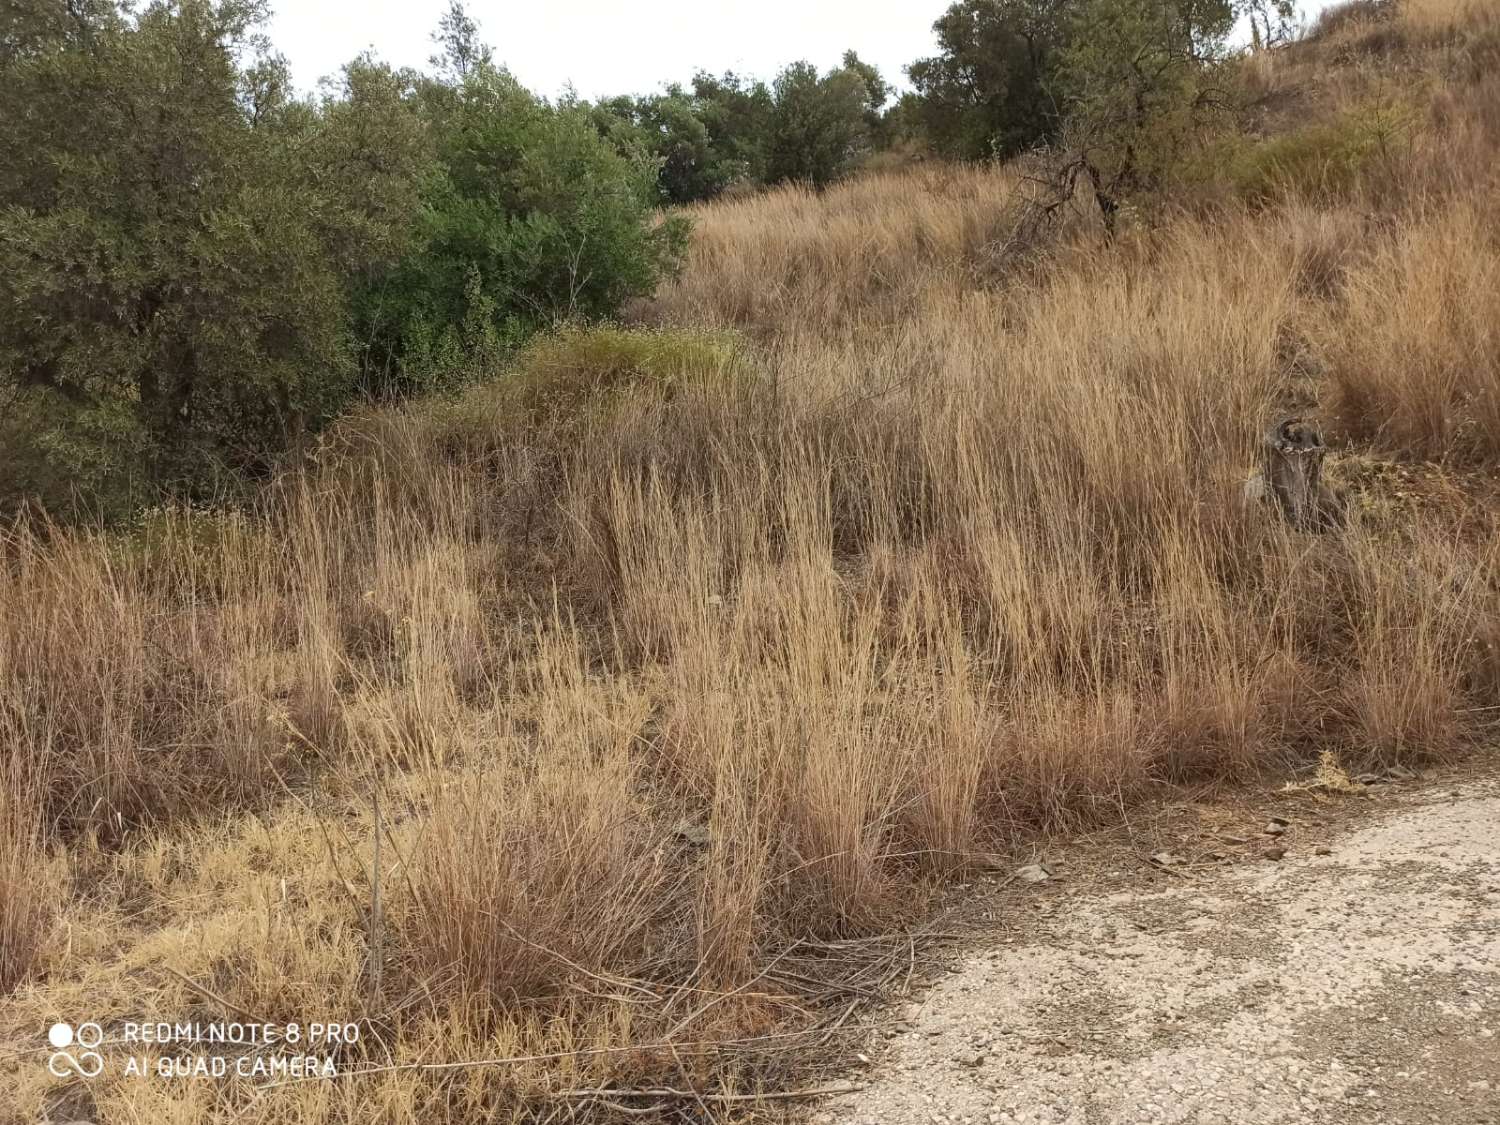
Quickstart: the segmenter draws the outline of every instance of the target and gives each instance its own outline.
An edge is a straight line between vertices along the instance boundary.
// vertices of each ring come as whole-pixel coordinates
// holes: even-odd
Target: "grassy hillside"
[[[1305,42],[1245,63],[1253,130],[1205,148],[1174,199],[1144,206],[1111,241],[1081,201],[1050,228],[1025,223],[1029,170],[915,166],[812,193],[790,188],[702,207],[688,270],[619,328],[559,333],[465,394],[350,416],[250,511],[152,511],[129,535],[16,528],[0,541],[0,947],[5,1122],[92,1115],[109,1122],[637,1119],[588,1091],[611,1085],[700,1090],[711,1100],[635,1099],[729,1118],[754,1104],[724,1099],[793,1082],[905,968],[907,938],[935,888],[1043,830],[1104,822],[1172,787],[1286,774],[1330,750],[1349,766],[1450,757],[1483,742],[1500,701],[1500,526],[1492,478],[1500,447],[1500,12],[1493,0],[1336,13]],[[38,1032],[55,1020],[357,1020],[362,1042],[338,1053],[344,1077],[256,1091],[254,1081],[54,1080]],[[1346,519],[1336,532],[1302,535],[1244,494],[1265,425],[1294,410],[1323,420]]]

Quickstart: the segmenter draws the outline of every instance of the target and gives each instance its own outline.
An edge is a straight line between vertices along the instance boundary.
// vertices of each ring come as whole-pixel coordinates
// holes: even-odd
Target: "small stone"
[[[1274,819],[1269,821],[1263,830],[1264,834],[1272,836],[1278,836],[1286,832],[1288,826],[1285,822]]]
[[[1416,778],[1417,774],[1409,768],[1397,764],[1387,768],[1386,773],[1389,778],[1396,780],[1411,780]]]
[[[1327,856],[1332,855],[1332,848],[1326,845],[1319,845],[1314,850],[1314,854],[1318,856]]]
[[[1360,783],[1369,786],[1379,784],[1383,782],[1385,778],[1378,774],[1368,772],[1357,775],[1355,780]]]
[[[1236,846],[1248,843],[1248,838],[1240,835],[1226,835],[1219,836],[1221,841],[1227,844]]]
[[[1167,867],[1180,866],[1185,862],[1182,856],[1166,851],[1162,851],[1153,854],[1149,857],[1151,862],[1162,867]]]
[[[1024,865],[1016,870],[1016,876],[1026,882],[1037,883],[1048,880],[1051,876],[1047,869],[1040,863]]]
[[[969,1068],[976,1068],[982,1065],[988,1055],[981,1051],[975,1051],[959,1055],[956,1061],[962,1066]]]
[[[1286,853],[1286,848],[1277,846],[1265,849],[1262,854],[1267,859],[1274,861],[1279,861],[1283,859]]]

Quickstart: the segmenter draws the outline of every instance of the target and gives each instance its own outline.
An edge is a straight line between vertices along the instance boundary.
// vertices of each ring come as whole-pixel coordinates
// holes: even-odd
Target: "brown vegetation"
[[[1306,186],[1248,203],[1216,199],[1106,241],[1085,214],[1032,245],[1013,240],[1023,182],[1012,170],[925,168],[865,178],[818,196],[792,188],[704,207],[688,272],[635,315],[653,327],[563,334],[524,356],[519,374],[443,399],[352,416],[250,513],[157,511],[127,536],[16,527],[0,547],[0,988],[12,989],[0,1033],[22,1050],[54,1019],[358,1019],[363,1042],[340,1055],[344,1070],[544,1055],[521,1063],[450,1070],[402,1069],[282,1087],[121,1079],[58,1084],[31,1055],[9,1060],[15,1120],[33,1121],[58,1098],[91,1098],[101,1121],[516,1120],[614,1110],[566,1092],[616,1083],[740,1093],[781,1081],[855,999],[883,944],[846,944],[914,924],[936,883],[1047,828],[1099,822],[1161,787],[1286,769],[1326,751],[1387,762],[1456,754],[1500,700],[1500,536],[1490,495],[1465,472],[1500,458],[1499,224],[1485,203],[1500,150],[1493,81],[1424,46],[1455,41],[1426,4],[1390,18],[1426,101],[1416,140],[1367,165],[1334,197]],[[1334,533],[1305,535],[1242,496],[1265,426],[1289,408],[1323,414],[1349,517]],[[1437,461],[1420,504],[1400,476],[1369,469],[1397,456]],[[1342,22],[1283,61],[1294,74],[1331,43],[1363,44]],[[1492,7],[1468,6],[1460,46],[1494,37]],[[1276,91],[1281,58],[1257,72]]]

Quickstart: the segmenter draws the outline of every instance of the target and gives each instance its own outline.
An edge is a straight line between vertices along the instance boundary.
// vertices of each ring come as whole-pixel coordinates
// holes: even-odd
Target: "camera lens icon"
[[[50,1026],[47,1035],[49,1044],[55,1049],[47,1064],[50,1074],[60,1078],[73,1077],[96,1078],[104,1069],[104,1058],[93,1049],[103,1043],[104,1031],[97,1022],[85,1022],[75,1027],[61,1022]],[[76,1052],[68,1049],[75,1046],[83,1049]]]

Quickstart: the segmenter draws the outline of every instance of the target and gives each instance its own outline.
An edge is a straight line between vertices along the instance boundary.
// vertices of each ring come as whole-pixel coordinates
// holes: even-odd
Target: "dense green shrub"
[[[420,145],[416,132],[365,127],[380,112],[395,76],[369,64],[351,68],[334,112],[294,99],[281,61],[257,55],[252,27],[265,13],[256,0],[160,0],[131,18],[111,4],[78,4],[67,20],[22,22],[0,63],[0,306],[0,391],[26,421],[11,491],[38,491],[55,500],[76,490],[114,508],[163,488],[200,494],[220,491],[339,409],[353,383],[343,294],[347,274],[377,265],[400,247]],[[19,7],[41,13],[57,6],[25,0]]]
[[[693,96],[715,152],[735,170],[730,183],[763,183],[766,179],[767,148],[774,102],[771,90],[765,82],[747,79],[732,72],[717,76],[700,71],[692,80]]]
[[[1061,5],[1030,0],[959,0],[932,24],[940,52],[914,62],[908,70],[915,90],[902,107],[903,125],[919,125],[931,145],[942,155],[967,159],[1009,156],[1053,138],[1058,124],[1056,108],[1046,89],[1054,74],[1062,32]]]
[[[658,166],[657,184],[662,202],[682,204],[713,198],[732,183],[746,179],[749,173],[745,163],[716,141],[710,129],[712,106],[674,86],[661,95],[640,98],[620,97],[605,100],[591,109],[591,121],[614,147],[624,153],[653,158]]]
[[[651,292],[662,276],[674,270],[686,245],[687,223],[680,217],[654,222],[656,169],[650,161],[620,152],[600,136],[584,106],[553,106],[530,94],[506,71],[481,62],[456,85],[429,88],[426,95],[440,165],[424,184],[412,251],[397,266],[360,286],[354,302],[368,388],[381,392],[418,390],[438,385],[470,365],[487,366],[540,327],[613,313],[625,299]]]
[[[871,124],[888,93],[878,74],[850,52],[844,56],[844,65],[821,76],[809,62],[792,63],[780,72],[773,87],[774,104],[767,147],[767,178],[771,181],[797,181],[823,187],[846,173],[873,149]]]
[[[673,84],[661,96],[606,98],[588,111],[596,129],[626,156],[648,155],[657,162],[659,195],[664,202],[683,204],[711,198],[732,185],[798,181],[823,186],[856,167],[873,150],[890,142],[883,108],[891,91],[877,69],[847,50],[840,66],[822,75],[808,62],[796,62],[782,69],[773,86],[743,80],[732,73],[717,77],[701,72],[694,77],[691,92]]]
[[[164,494],[203,499],[234,489],[322,426],[360,393],[420,390],[487,368],[539,326],[609,314],[673,269],[685,245],[685,221],[657,219],[654,160],[622,154],[599,136],[583,107],[538,100],[493,63],[459,4],[452,5],[440,28],[436,78],[356,59],[319,100],[295,97],[285,65],[254,31],[267,14],[264,0],[153,0],[137,12],[112,0],[11,0],[0,16],[0,307],[0,504],[11,507],[31,497],[119,512]]]

